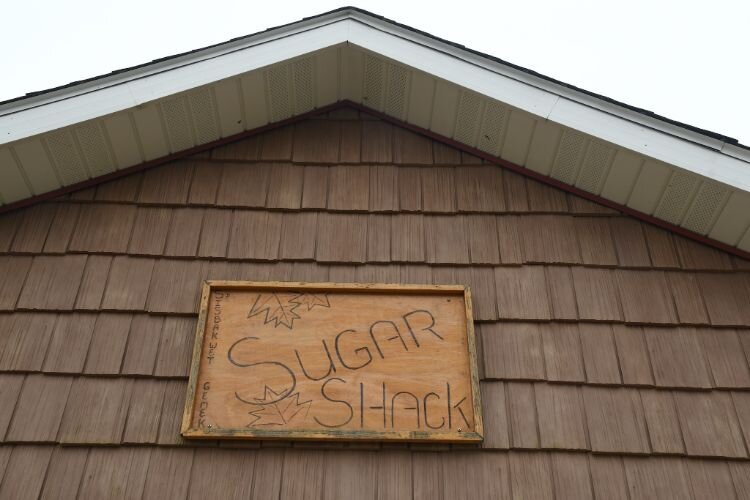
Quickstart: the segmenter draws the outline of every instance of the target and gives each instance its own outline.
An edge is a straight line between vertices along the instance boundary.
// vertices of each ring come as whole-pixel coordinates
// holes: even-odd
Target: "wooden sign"
[[[209,281],[204,285],[181,435],[190,438],[313,439],[440,441],[480,441],[483,434],[470,295],[463,286],[270,283]]]

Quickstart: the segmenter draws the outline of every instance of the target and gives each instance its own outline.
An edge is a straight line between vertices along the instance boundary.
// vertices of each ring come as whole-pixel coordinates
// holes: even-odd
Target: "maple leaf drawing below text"
[[[301,304],[292,301],[299,295],[297,294],[273,293],[267,294],[259,293],[248,315],[248,318],[264,313],[264,325],[274,321],[274,327],[278,327],[280,323],[292,330],[294,319],[301,317],[295,313],[295,309]]]
[[[280,426],[289,423],[296,417],[304,412],[303,418],[306,417],[313,400],[304,401],[300,402],[300,395],[298,391],[288,397],[270,404],[262,404],[254,405],[256,408],[247,413],[255,418],[246,426]],[[281,395],[266,386],[264,400],[272,400]]]
[[[308,311],[312,309],[317,306],[323,307],[330,308],[330,305],[327,294],[301,293],[289,301],[300,305],[306,305]]]

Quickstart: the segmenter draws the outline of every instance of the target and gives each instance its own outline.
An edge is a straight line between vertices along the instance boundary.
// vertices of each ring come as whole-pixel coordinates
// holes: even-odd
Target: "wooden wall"
[[[0,216],[0,498],[247,498],[517,498],[748,498],[750,494],[750,263],[642,223],[351,110],[340,110],[180,161]],[[486,439],[482,447],[322,443],[188,442],[178,436],[201,282],[205,279],[467,284],[472,288],[479,345]]]

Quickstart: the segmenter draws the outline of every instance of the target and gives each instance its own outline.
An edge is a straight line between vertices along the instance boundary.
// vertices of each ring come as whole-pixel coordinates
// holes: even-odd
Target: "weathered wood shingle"
[[[81,281],[86,261],[86,255],[68,255],[60,258],[44,256],[35,257],[28,272],[21,294],[18,300],[18,308],[29,309],[67,310],[72,309]],[[24,265],[23,260],[19,264]]]
[[[650,448],[648,435],[640,397],[637,390],[628,388],[615,389],[600,387],[583,387],[583,394],[592,451],[605,452],[650,453]]]
[[[18,229],[15,233],[11,250],[18,253],[37,253],[41,252],[57,210],[57,205],[53,204],[43,204],[33,205],[23,212],[23,217],[20,221]],[[8,234],[12,234],[10,230],[6,230]]]
[[[26,379],[15,409],[14,417],[5,440],[15,442],[56,442],[59,429],[73,379],[69,377],[40,375],[29,375]]]
[[[48,373],[82,373],[97,319],[96,314],[84,314],[72,313],[58,316],[48,347],[43,367],[44,371]]]
[[[88,443],[95,444],[118,443],[121,439],[133,387],[133,380],[118,378],[114,379],[81,377],[75,379],[69,394],[58,437],[60,443],[79,444]]]
[[[267,199],[269,176],[271,165],[267,164],[255,164],[251,165],[235,164],[226,164],[225,163],[217,196],[217,205],[224,206],[264,207]]]
[[[134,205],[114,204],[92,204],[82,206],[69,245],[69,250],[96,252],[124,253],[127,248],[138,209]]]
[[[11,499],[30,499],[37,498],[41,490],[49,462],[53,451],[53,447],[31,446],[17,446],[12,449],[5,471],[4,479],[0,487],[0,497]]]
[[[143,310],[145,305],[155,263],[154,259],[142,258],[134,258],[119,256],[114,258],[111,265],[106,288],[102,301],[102,309],[109,310]]]
[[[0,315],[0,330],[3,334],[0,338],[0,370],[7,371],[39,371],[43,365],[44,359],[55,324],[57,318],[55,314],[46,313],[19,313]]]

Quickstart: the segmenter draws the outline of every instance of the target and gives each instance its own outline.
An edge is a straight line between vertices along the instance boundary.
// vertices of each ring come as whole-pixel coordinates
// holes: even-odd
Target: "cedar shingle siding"
[[[289,126],[0,217],[0,498],[248,498],[513,498],[748,498],[750,494],[750,267],[748,263],[525,178],[348,108]],[[184,441],[179,435],[201,280],[216,279],[468,284],[473,290],[486,435],[482,447],[439,445]]]

